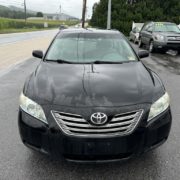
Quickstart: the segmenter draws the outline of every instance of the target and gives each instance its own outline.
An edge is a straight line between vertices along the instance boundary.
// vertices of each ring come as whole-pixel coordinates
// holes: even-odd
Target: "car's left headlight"
[[[158,34],[156,36],[155,34],[155,39],[159,41],[165,41],[165,36]]]
[[[154,103],[153,104],[151,107],[149,114],[148,121],[149,121],[160,114],[161,113],[163,112],[169,107],[170,103],[170,99],[168,93],[166,92],[165,94]]]
[[[139,39],[139,33],[136,33],[136,39]]]
[[[22,109],[24,111],[32,116],[45,123],[48,124],[45,114],[41,106],[32,100],[27,97],[22,93],[21,92],[20,99],[20,106]]]

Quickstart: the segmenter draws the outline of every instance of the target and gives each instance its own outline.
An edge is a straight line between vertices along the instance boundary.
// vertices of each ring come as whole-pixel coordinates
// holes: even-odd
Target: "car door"
[[[143,44],[146,44],[147,42],[147,30],[149,26],[149,23],[148,23],[144,25],[140,33],[141,40]]]
[[[146,30],[145,37],[146,44],[149,45],[152,38],[153,28],[153,23],[149,24],[149,25]]]
[[[134,27],[131,34],[132,40],[135,40],[136,36],[136,28],[137,30],[136,26],[135,29]]]
[[[134,41],[135,34],[136,30],[136,26],[135,29],[134,27],[130,33],[130,39]]]

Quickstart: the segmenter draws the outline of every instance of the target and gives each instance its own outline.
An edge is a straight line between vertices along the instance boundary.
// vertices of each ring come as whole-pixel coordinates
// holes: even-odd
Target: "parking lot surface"
[[[147,66],[159,74],[162,79],[171,98],[171,104],[173,119],[172,130],[169,139],[164,145],[153,151],[136,158],[123,163],[99,164],[87,165],[67,163],[60,160],[54,160],[44,155],[32,151],[28,149],[21,143],[18,131],[17,117],[18,113],[18,103],[19,95],[22,89],[25,78],[35,69],[39,62],[37,59],[30,59],[10,69],[3,70],[3,74],[0,70],[0,123],[1,121],[0,130],[0,180],[51,180],[60,179],[95,180],[141,180],[180,180],[180,100],[180,56],[174,56],[166,54],[154,54],[142,61],[147,65]]]
[[[29,58],[32,57],[32,51],[36,49],[46,50],[53,37],[58,31],[59,30],[45,30],[47,31],[42,31],[23,33],[4,34],[0,34],[0,58],[1,56],[0,65],[0,70],[8,67],[23,61],[24,60]]]

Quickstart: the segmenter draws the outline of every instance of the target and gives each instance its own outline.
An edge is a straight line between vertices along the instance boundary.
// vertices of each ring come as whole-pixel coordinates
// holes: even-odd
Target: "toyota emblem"
[[[95,125],[103,125],[107,122],[108,118],[106,114],[98,112],[99,113],[95,113],[91,115],[91,122]]]

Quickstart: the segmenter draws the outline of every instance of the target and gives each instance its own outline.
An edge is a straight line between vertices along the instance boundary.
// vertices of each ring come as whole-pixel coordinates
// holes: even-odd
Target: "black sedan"
[[[33,55],[38,58],[42,59],[38,67],[26,80],[23,91],[20,97],[19,120],[19,129],[22,140],[25,145],[31,148],[56,157],[62,157],[70,161],[83,162],[98,162],[124,160],[128,159],[157,147],[166,141],[169,135],[172,120],[169,102],[169,97],[158,75],[146,67],[139,59],[149,56],[148,51],[141,51],[137,55],[127,40],[119,31],[86,29],[67,29],[59,32],[44,55],[41,51],[34,51]]]

